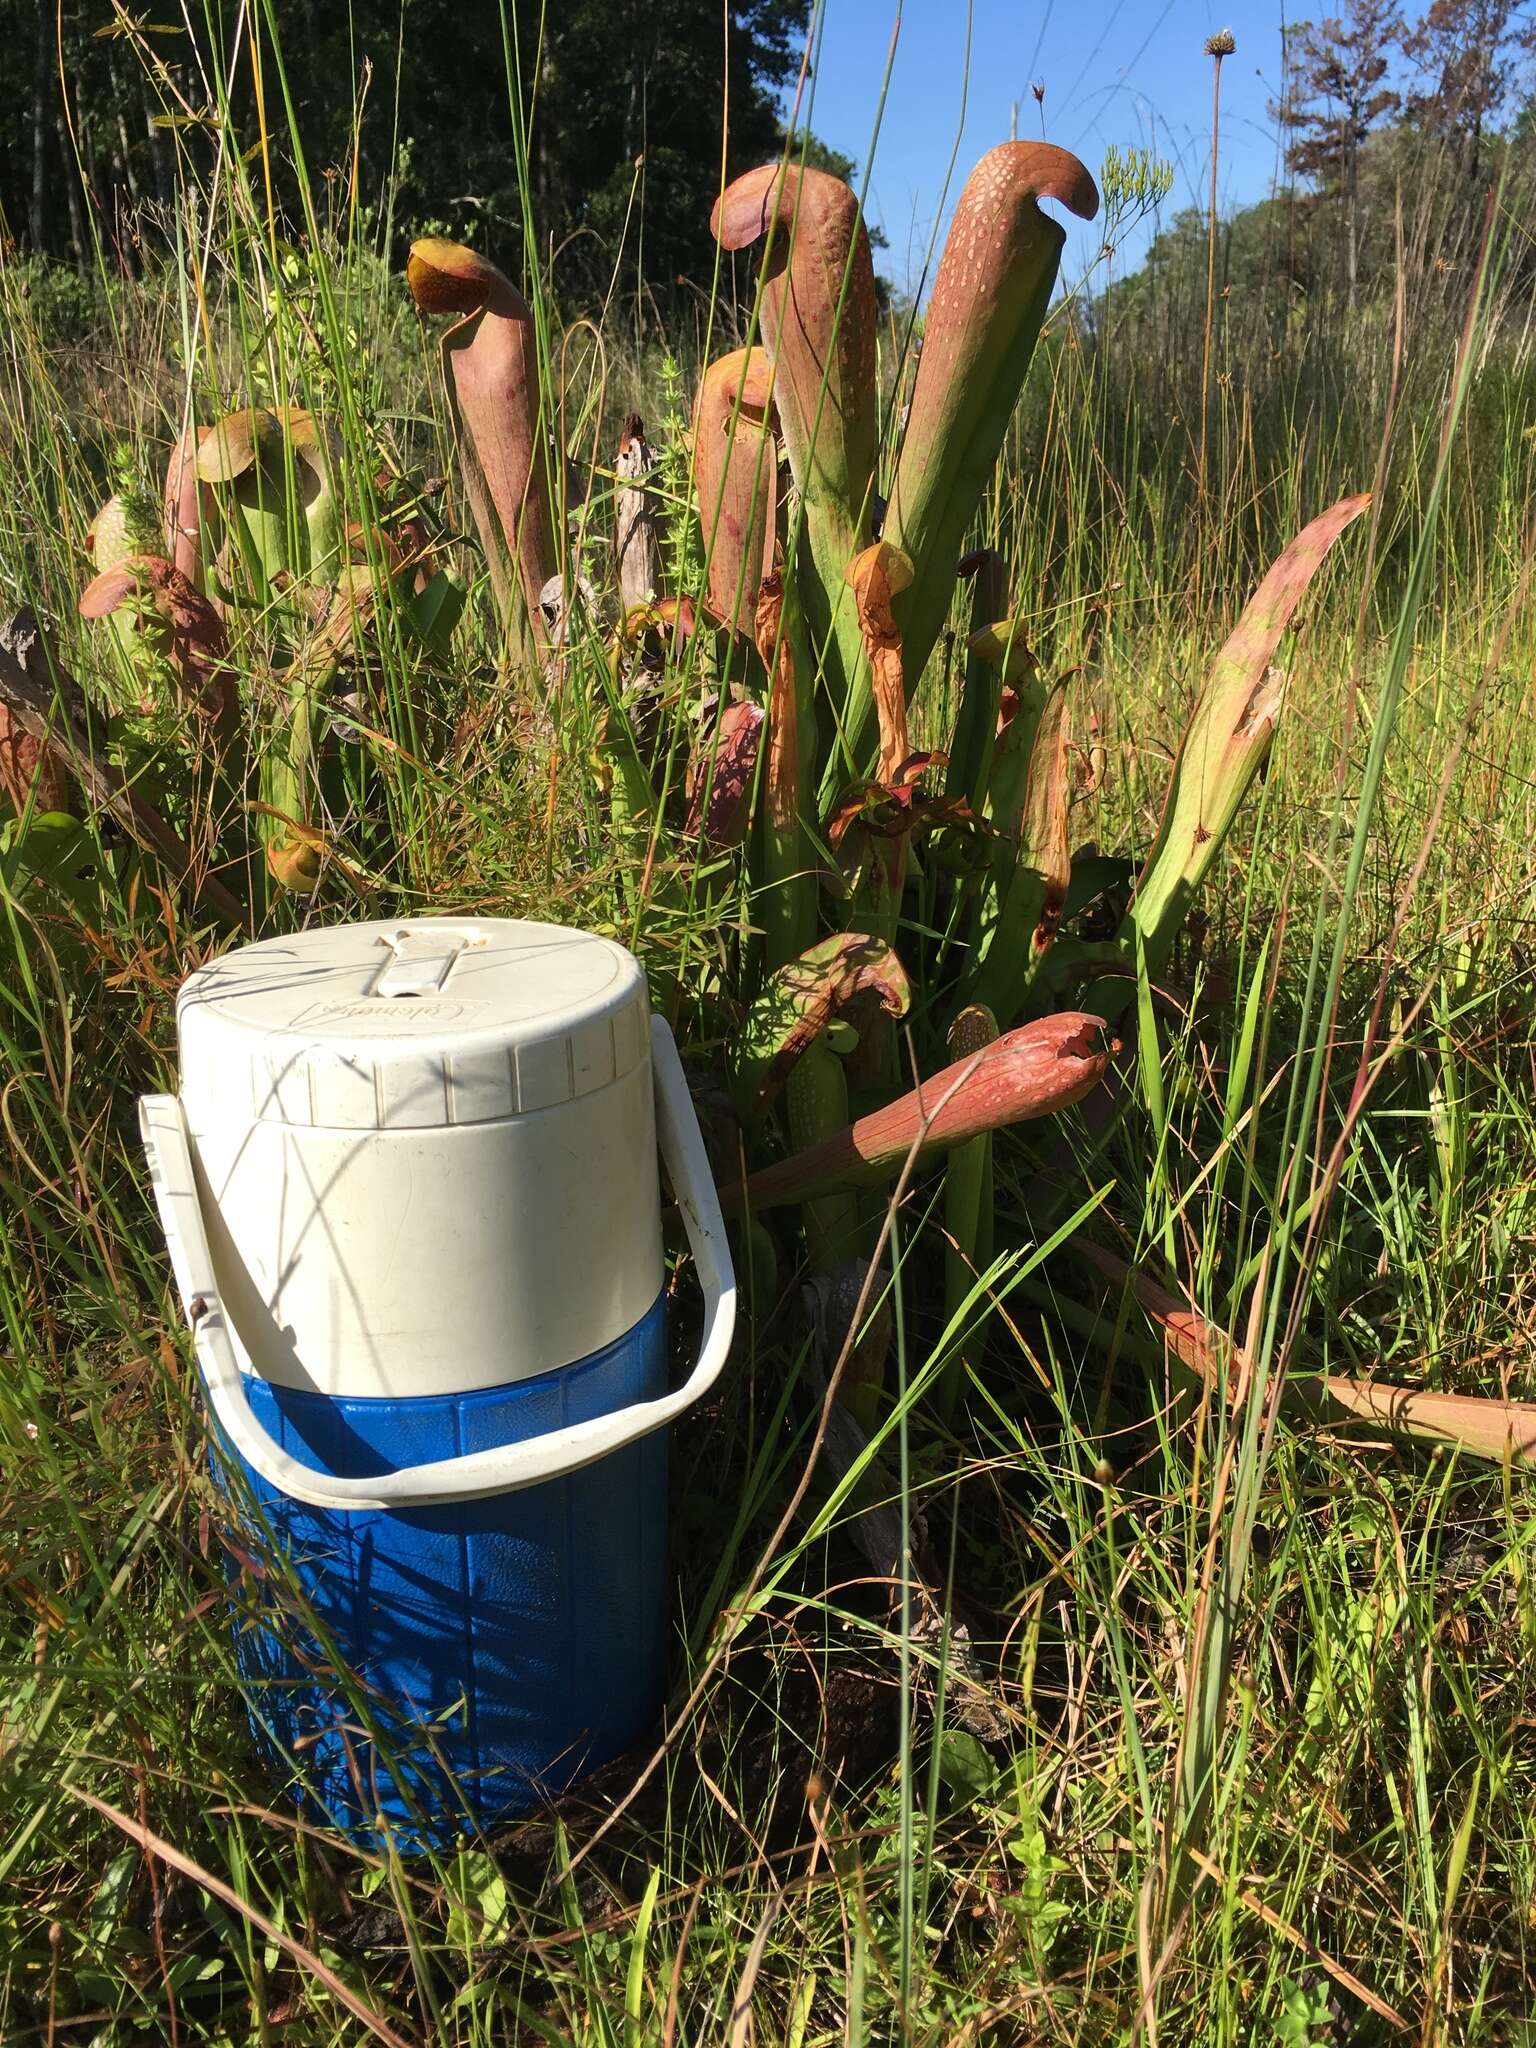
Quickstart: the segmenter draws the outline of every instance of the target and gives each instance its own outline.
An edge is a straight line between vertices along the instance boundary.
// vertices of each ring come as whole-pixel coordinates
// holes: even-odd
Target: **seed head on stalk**
[[[1224,59],[1235,53],[1235,39],[1229,27],[1207,38],[1203,46],[1204,54],[1213,59],[1213,85],[1210,190],[1208,213],[1207,284],[1202,356],[1201,395],[1201,420],[1198,453],[1197,487],[1203,514],[1206,492],[1210,378],[1214,312],[1218,185],[1221,68]]]

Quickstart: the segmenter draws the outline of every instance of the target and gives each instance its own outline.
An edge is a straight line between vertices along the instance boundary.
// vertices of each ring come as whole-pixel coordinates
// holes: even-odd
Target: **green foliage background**
[[[309,175],[337,208],[387,209],[402,238],[436,229],[514,260],[531,195],[541,258],[553,255],[559,284],[575,297],[602,293],[614,276],[613,250],[623,245],[625,276],[666,297],[680,280],[708,285],[714,250],[700,196],[718,189],[722,164],[732,173],[773,153],[780,135],[779,92],[798,72],[810,0],[748,0],[723,11],[708,0],[562,0],[555,7],[523,0],[505,10],[438,0],[356,0],[356,4],[283,6],[280,17],[285,78]],[[274,135],[267,164],[280,208],[297,216],[303,176],[287,140],[278,80],[231,51],[239,7],[210,0],[189,39],[168,8],[164,25],[126,17],[106,0],[66,1],[59,13],[32,0],[0,0],[0,44],[12,54],[14,88],[0,97],[0,222],[36,253],[86,258],[94,226],[117,265],[138,267],[142,224],[129,218],[147,202],[168,213],[184,151],[194,172],[213,160],[221,131],[210,110],[220,106],[247,145],[259,134],[261,104]],[[509,107],[527,109],[525,186]]]

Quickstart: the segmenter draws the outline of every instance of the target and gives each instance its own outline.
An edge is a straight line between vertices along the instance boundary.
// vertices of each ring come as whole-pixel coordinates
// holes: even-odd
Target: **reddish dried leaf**
[[[31,807],[33,814],[72,813],[77,810],[75,782],[56,755],[36,736],[26,730],[12,715],[8,707],[0,703],[0,788],[19,817]]]
[[[819,1039],[829,1023],[859,998],[871,998],[881,1011],[895,1019],[907,1015],[911,1000],[910,982],[896,954],[884,941],[854,932],[841,932],[817,943],[770,975],[738,1038],[737,1089],[746,1109],[760,1112],[784,1084],[806,1050]]]
[[[765,715],[762,707],[749,701],[734,701],[726,705],[717,728],[702,740],[689,765],[687,780],[688,809],[683,830],[685,838],[696,838],[702,833],[707,848],[718,853],[741,845],[750,817],[750,798]]]
[[[789,636],[784,629],[784,589],[782,576],[770,575],[761,586],[754,618],[754,639],[770,680],[768,715],[768,753],[765,765],[765,801],[768,823],[778,832],[792,831],[799,822],[801,768],[796,680]]]
[[[196,706],[211,719],[220,734],[226,737],[238,706],[232,677],[221,667],[228,647],[223,621],[217,610],[167,558],[151,555],[133,555],[93,577],[77,601],[81,617],[103,619],[131,601],[148,606],[166,637],[163,650]]]
[[[87,618],[107,617],[132,595],[147,597],[178,638],[207,655],[222,655],[226,644],[223,623],[207,599],[164,556],[134,555],[93,577],[77,602],[80,615]]]
[[[870,780],[850,785],[827,815],[825,832],[828,843],[837,849],[852,832],[884,840],[904,837],[929,824],[970,818],[969,808],[963,799],[937,798],[924,794],[920,781],[930,769],[944,765],[946,758],[942,751],[920,751],[907,756],[889,782]]]
[[[871,668],[872,692],[879,722],[880,749],[877,773],[879,781],[892,782],[909,753],[901,635],[892,612],[895,596],[911,584],[914,569],[906,556],[882,540],[865,549],[847,568],[846,579],[854,593],[860,629]]]

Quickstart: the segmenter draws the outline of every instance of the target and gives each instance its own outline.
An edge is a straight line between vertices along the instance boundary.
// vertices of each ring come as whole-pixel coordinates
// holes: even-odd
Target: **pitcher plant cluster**
[[[777,161],[740,176],[721,193],[710,223],[723,252],[755,251],[757,284],[747,342],[707,365],[693,407],[690,466],[703,572],[699,588],[662,593],[625,575],[645,513],[632,509],[638,422],[630,422],[616,471],[619,610],[603,739],[616,833],[628,842],[654,899],[689,889],[695,908],[744,885],[752,932],[731,997],[736,1170],[723,1161],[723,1193],[745,1222],[757,1272],[775,1270],[763,1212],[793,1205],[812,1272],[831,1273],[870,1254],[887,1182],[914,1149],[944,1158],[949,1311],[983,1324],[978,1285],[992,1262],[992,1131],[1074,1105],[1102,1079],[1115,1050],[1114,1026],[1139,982],[1165,969],[1187,912],[1270,748],[1286,690],[1271,657],[1323,554],[1368,501],[1350,497],[1316,518],[1272,567],[1211,669],[1174,765],[1157,840],[1107,931],[1103,900],[1119,869],[1068,838],[1073,783],[1104,772],[1069,675],[1050,675],[1031,645],[1032,593],[1011,593],[1002,556],[975,543],[1006,434],[1057,284],[1065,231],[1042,201],[1092,220],[1100,199],[1088,169],[1062,148],[1012,141],[986,154],[965,183],[936,274],[906,407],[881,419],[877,294],[868,233],[851,187],[824,171]],[[467,497],[509,629],[524,645],[548,650],[551,589],[560,590],[562,514],[531,311],[507,279],[472,251],[435,240],[413,248],[408,277],[422,311],[457,315],[442,345],[460,432]],[[943,747],[913,745],[919,691],[942,631],[958,612],[965,642],[959,702]],[[654,673],[634,651],[657,628],[696,715],[658,719]],[[877,1384],[849,1390],[868,1420],[879,1402]],[[912,1087],[911,1045],[927,1078]]]
[[[832,174],[781,160],[738,177],[712,210],[723,260],[740,252],[756,278],[745,342],[707,364],[680,447],[657,454],[631,416],[612,463],[579,477],[559,436],[539,318],[512,281],[477,251],[435,238],[412,246],[407,283],[421,314],[437,321],[462,489],[516,687],[553,751],[571,690],[586,691],[609,830],[636,903],[706,929],[747,908],[723,987],[733,1115],[718,1133],[721,1185],[756,1273],[773,1279],[781,1249],[826,1276],[870,1260],[889,1183],[912,1158],[942,1169],[947,1314],[973,1359],[984,1331],[994,1251],[993,1133],[1076,1105],[1107,1076],[1126,1006],[1168,967],[1178,934],[1271,747],[1287,686],[1272,658],[1305,588],[1366,497],[1347,497],[1316,517],[1273,564],[1208,672],[1170,774],[1160,827],[1139,871],[1070,842],[1072,795],[1106,772],[1076,673],[1055,673],[1033,644],[1038,593],[1010,590],[1007,563],[985,540],[989,490],[1057,282],[1066,233],[1047,205],[1093,220],[1100,194],[1082,162],[1047,143],[1009,142],[986,153],[964,184],[922,319],[915,371],[882,390],[879,305],[868,235],[854,191]],[[366,804],[382,657],[443,669],[465,598],[422,493],[382,470],[345,512],[337,433],[306,410],[268,406],[188,428],[172,453],[159,508],[119,492],[97,516],[81,612],[115,637],[124,730],[159,713],[180,725],[207,789],[255,820],[261,858],[246,863],[245,910],[254,925],[282,894],[312,894],[333,871],[356,890],[335,823]],[[876,1354],[844,1396],[865,1422],[878,1414],[884,1363]],[[590,546],[593,505],[612,507],[602,565]],[[68,790],[37,784],[30,809],[69,810]],[[954,687],[924,690],[943,635]],[[265,651],[258,672],[240,653],[255,634]],[[934,744],[934,702],[954,705]]]
[[[96,572],[79,596],[79,612],[113,634],[119,689],[103,710],[132,785],[189,822],[193,858],[213,862],[222,826],[234,815],[251,815],[259,854],[238,884],[245,922],[258,922],[280,895],[315,891],[328,846],[323,822],[357,806],[366,774],[362,749],[338,742],[377,725],[386,633],[409,662],[445,661],[464,598],[463,586],[441,568],[421,506],[402,479],[383,472],[369,480],[366,514],[347,516],[339,436],[304,408],[255,406],[186,430],[169,457],[160,506],[126,487],[103,504],[86,536]],[[175,736],[171,757],[156,742]]]

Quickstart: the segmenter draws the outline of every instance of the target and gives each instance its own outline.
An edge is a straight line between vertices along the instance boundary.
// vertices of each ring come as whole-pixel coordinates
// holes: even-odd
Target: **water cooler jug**
[[[662,1701],[668,1612],[666,1429],[719,1375],[732,1337],[736,1290],[712,1177],[671,1034],[648,1010],[641,968],[625,948],[598,936],[533,922],[439,917],[344,926],[241,947],[189,977],[177,1004],[181,1091],[140,1104],[156,1199],[212,1415],[217,1467],[233,1508],[237,1650],[256,1724],[311,1808],[354,1835],[418,1846],[532,1807],[648,1734]],[[658,1140],[705,1294],[699,1356],[683,1386],[668,1392]]]

